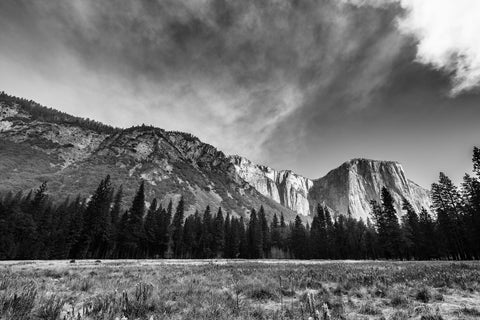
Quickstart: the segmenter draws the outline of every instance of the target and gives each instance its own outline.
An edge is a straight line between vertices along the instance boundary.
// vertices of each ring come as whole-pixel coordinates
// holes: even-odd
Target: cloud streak
[[[387,6],[392,3],[397,3],[404,9],[405,13],[398,17],[398,26],[400,31],[406,34],[414,36],[418,40],[416,61],[429,66],[435,69],[443,71],[452,76],[452,87],[449,94],[455,96],[465,92],[478,89],[480,85],[480,43],[478,34],[480,30],[480,2],[475,0],[423,0],[419,1],[415,0],[346,0],[358,6],[370,5],[377,7]]]
[[[328,112],[332,108],[347,110],[358,110],[368,105],[371,93],[387,81],[389,69],[405,40],[394,29],[390,22],[395,12],[389,9],[359,10],[352,5],[334,1],[301,1],[271,0],[225,1],[221,0],[201,1],[60,1],[7,1],[2,5],[5,44],[19,38],[35,47],[26,59],[43,61],[46,68],[60,59],[73,60],[91,75],[100,75],[114,86],[131,91],[130,96],[139,96],[152,114],[171,114],[178,129],[190,131],[189,125],[203,138],[224,148],[229,152],[250,150],[250,155],[260,153],[265,142],[269,140],[280,124],[304,110],[314,108],[316,113]],[[234,143],[225,147],[225,136]],[[10,46],[18,51],[19,41]],[[189,119],[182,116],[182,112],[189,113]],[[239,140],[238,132],[246,133]],[[202,123],[208,124],[208,128],[201,128]],[[161,121],[156,125],[165,126]]]

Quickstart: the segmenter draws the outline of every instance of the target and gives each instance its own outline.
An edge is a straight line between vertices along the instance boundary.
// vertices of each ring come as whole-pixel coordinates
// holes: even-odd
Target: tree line
[[[432,184],[432,214],[424,208],[417,213],[407,199],[403,199],[401,213],[396,212],[394,200],[388,189],[382,188],[379,202],[371,201],[371,218],[366,221],[354,219],[351,215],[332,215],[328,207],[319,204],[311,223],[304,224],[298,215],[294,221],[287,223],[282,215],[276,214],[269,220],[263,207],[251,210],[248,219],[225,212],[220,208],[213,210],[210,206],[185,217],[185,203],[183,197],[174,205],[171,200],[164,208],[155,198],[147,207],[145,195],[145,183],[141,183],[132,202],[127,210],[123,210],[123,195],[122,186],[115,190],[109,176],[102,180],[89,200],[79,197],[58,203],[47,194],[47,184],[43,183],[38,189],[25,195],[21,192],[14,194],[10,192],[0,197],[0,259],[73,259],[92,258],[96,259],[139,258],[243,258],[248,259],[271,258],[328,259],[480,259],[480,150],[475,147],[473,159],[474,176],[466,175],[460,188],[456,187],[446,175],[441,172],[438,183]]]
[[[0,102],[10,106],[16,105],[19,107],[25,112],[30,115],[32,120],[44,121],[61,124],[69,124],[77,126],[81,128],[97,131],[98,132],[110,134],[119,131],[119,129],[91,119],[72,116],[66,113],[50,108],[41,105],[32,100],[30,100],[9,95],[3,91],[0,91]],[[15,118],[9,120],[14,120]]]

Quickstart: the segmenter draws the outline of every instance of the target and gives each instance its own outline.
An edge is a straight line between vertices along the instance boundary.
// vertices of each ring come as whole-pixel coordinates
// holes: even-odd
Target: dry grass
[[[67,320],[100,319],[317,319],[474,319],[479,318],[480,285],[479,281],[480,263],[426,262],[366,262],[230,261],[221,260],[179,261],[128,260],[124,261],[78,261],[0,262],[0,319],[63,319]]]

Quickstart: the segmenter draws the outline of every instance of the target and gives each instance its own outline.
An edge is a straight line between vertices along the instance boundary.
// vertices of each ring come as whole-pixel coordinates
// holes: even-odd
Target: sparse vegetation
[[[262,261],[196,260],[108,260],[98,264],[93,260],[79,260],[74,264],[66,261],[8,262],[0,263],[0,319],[50,319],[81,320],[104,319],[319,319],[436,319],[475,319],[479,317],[478,304],[480,297],[480,264],[476,262],[461,263],[449,262],[354,262]],[[441,289],[445,301],[431,298]],[[449,279],[442,282],[438,279]]]

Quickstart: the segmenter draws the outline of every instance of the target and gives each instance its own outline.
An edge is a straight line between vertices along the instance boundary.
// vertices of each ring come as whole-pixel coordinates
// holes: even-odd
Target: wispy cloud
[[[363,10],[349,4],[333,1],[250,0],[246,1],[207,0],[203,1],[52,1],[46,2],[5,0],[1,6],[2,42],[11,48],[11,56],[19,55],[43,65],[45,74],[56,74],[59,59],[73,60],[85,71],[84,77],[106,80],[105,95],[110,90],[123,92],[119,97],[111,96],[112,104],[124,104],[126,98],[131,105],[143,104],[137,108],[151,113],[155,117],[145,117],[158,125],[191,131],[231,152],[247,151],[249,155],[258,154],[280,125],[313,108],[315,113],[328,113],[333,108],[347,111],[358,110],[367,106],[372,92],[386,83],[392,62],[397,56],[405,41],[394,29],[392,22],[395,10],[387,9]],[[125,116],[119,121],[113,116],[112,122],[124,122]],[[169,121],[162,121],[162,117],[171,117]],[[123,112],[135,112],[127,107]]]

